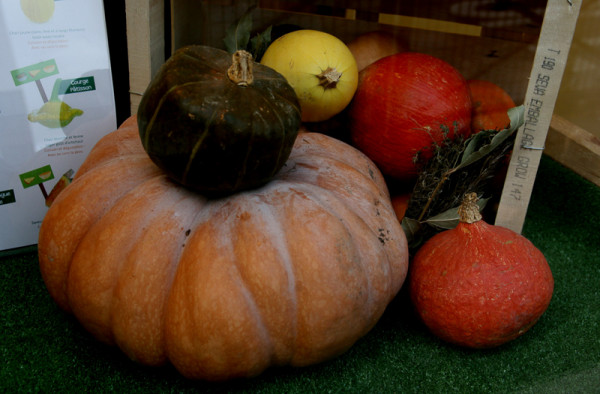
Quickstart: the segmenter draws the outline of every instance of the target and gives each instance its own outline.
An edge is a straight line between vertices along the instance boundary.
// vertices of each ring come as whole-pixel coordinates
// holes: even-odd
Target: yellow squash
[[[324,121],[341,112],[350,102],[356,90],[358,81],[358,74],[356,62],[354,57],[346,45],[336,37],[324,32],[312,30],[299,30],[287,34],[274,41],[267,49],[260,62],[274,69],[284,76],[295,91],[299,99],[302,111],[302,121],[311,122]]]

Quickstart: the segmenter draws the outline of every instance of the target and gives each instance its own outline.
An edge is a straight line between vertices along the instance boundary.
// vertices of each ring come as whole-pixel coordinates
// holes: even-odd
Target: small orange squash
[[[457,227],[437,234],[426,242],[417,252],[412,262],[410,272],[410,297],[420,317],[432,333],[445,341],[470,348],[489,348],[499,346],[524,334],[535,324],[549,306],[553,294],[554,282],[551,270],[543,254],[525,237],[507,228],[491,225],[482,220],[477,204],[477,193],[468,193],[459,209],[460,222]]]
[[[391,202],[396,215],[399,221],[401,222],[405,215],[410,200],[411,194],[410,192],[403,192],[405,193],[396,194],[391,197]]]
[[[118,346],[131,358],[143,364],[159,365],[169,361],[187,378],[218,380],[256,375],[272,365],[306,366],[341,354],[373,327],[405,280],[408,263],[407,241],[393,210],[384,180],[374,164],[357,150],[342,142],[318,133],[300,133],[288,160],[274,179],[262,187],[220,198],[208,199],[170,180],[150,159],[140,143],[136,118],[130,118],[116,131],[106,136],[95,146],[69,186],[55,200],[44,219],[39,236],[40,271],[51,295],[63,309],[74,314],[84,327],[100,340]]]
[[[466,80],[458,70],[446,61],[427,54],[414,52],[402,52],[385,57],[368,66],[361,72],[360,83],[349,108],[350,128],[350,137],[353,144],[375,162],[383,174],[405,186],[413,185],[420,171],[418,162],[429,160],[433,155],[431,147],[433,143],[440,144],[446,138],[452,138],[458,134],[467,138],[470,134],[472,105]]]
[[[492,82],[484,80],[467,80],[472,103],[473,107],[472,111],[471,128],[472,133],[476,133],[482,130],[501,130],[507,128],[510,124],[510,120],[507,113],[509,109],[516,106],[509,94],[501,87]]]

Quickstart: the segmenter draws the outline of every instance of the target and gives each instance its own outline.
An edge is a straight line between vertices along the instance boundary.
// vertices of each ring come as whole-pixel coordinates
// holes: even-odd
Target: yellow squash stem
[[[319,74],[317,76],[319,80],[319,85],[324,87],[326,89],[335,88],[341,77],[342,73],[338,72],[335,68],[328,67],[328,68]]]

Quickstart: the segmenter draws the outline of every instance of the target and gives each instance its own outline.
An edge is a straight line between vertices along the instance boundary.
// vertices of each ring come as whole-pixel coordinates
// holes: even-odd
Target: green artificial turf
[[[218,384],[190,381],[183,378],[171,367],[149,368],[130,361],[116,349],[97,342],[70,316],[58,309],[47,293],[39,272],[35,249],[0,258],[1,342],[0,392],[119,392],[128,393],[191,392],[336,393],[341,392],[458,393],[511,392],[538,393],[600,393],[600,189],[544,156],[542,160],[523,232],[546,256],[554,275],[555,291],[549,308],[535,326],[523,336],[496,349],[480,351],[458,348],[441,342],[428,333],[412,312],[404,291],[399,294],[375,328],[345,354],[331,361],[301,369],[285,368],[271,369],[256,378]]]

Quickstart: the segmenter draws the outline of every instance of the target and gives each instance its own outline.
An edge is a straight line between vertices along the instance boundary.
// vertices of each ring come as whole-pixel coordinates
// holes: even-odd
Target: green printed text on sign
[[[93,76],[90,76],[73,79],[68,79],[62,80],[59,90],[59,94],[66,94],[79,93],[88,91],[92,91],[96,90],[94,78]]]
[[[58,73],[58,68],[54,59],[49,59],[51,60],[44,61],[24,67],[17,69],[11,71],[11,75],[16,86],[35,81]]]
[[[13,189],[9,189],[9,190],[0,191],[0,206],[3,205],[16,202],[14,191]]]
[[[45,182],[54,178],[54,174],[53,173],[50,164],[45,166],[19,175],[20,179],[24,188],[27,188]]]

